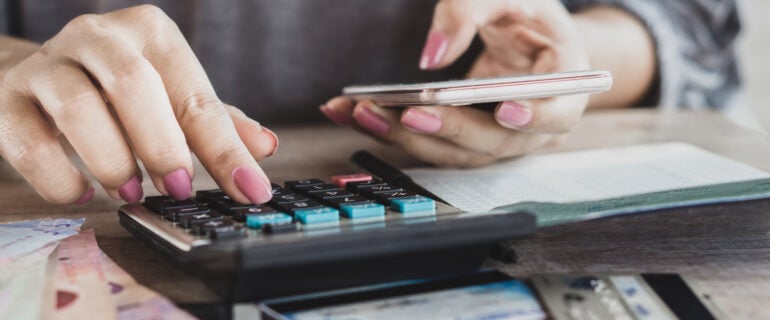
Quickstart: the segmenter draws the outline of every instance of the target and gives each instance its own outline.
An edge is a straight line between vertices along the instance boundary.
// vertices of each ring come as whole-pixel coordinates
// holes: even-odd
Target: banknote
[[[0,266],[4,263],[35,251],[43,247],[47,244],[61,240],[77,233],[84,222],[85,218],[77,219],[52,219],[24,221],[6,224],[0,224]]]

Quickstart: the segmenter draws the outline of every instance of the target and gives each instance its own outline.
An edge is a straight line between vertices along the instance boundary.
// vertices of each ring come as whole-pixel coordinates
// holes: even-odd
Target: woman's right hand
[[[275,134],[247,117],[236,108],[223,104],[217,96],[204,71],[182,34],[172,20],[156,7],[145,5],[98,15],[83,15],[72,20],[55,36],[26,58],[2,75],[0,86],[0,153],[46,200],[56,203],[82,203],[94,196],[89,180],[71,161],[57,137],[63,135],[95,178],[112,197],[135,203],[142,198],[141,173],[136,159],[141,160],[157,190],[178,200],[190,198],[192,189],[193,165],[191,151],[195,153],[210,174],[233,200],[244,203],[263,203],[271,198],[270,183],[257,161],[274,153],[278,143]]]

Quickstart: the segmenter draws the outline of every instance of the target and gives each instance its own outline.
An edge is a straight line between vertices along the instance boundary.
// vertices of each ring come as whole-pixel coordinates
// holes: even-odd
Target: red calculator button
[[[331,179],[332,183],[336,185],[340,188],[346,188],[347,182],[357,182],[368,181],[372,180],[372,176],[365,174],[352,174],[348,175],[344,175],[332,176]]]

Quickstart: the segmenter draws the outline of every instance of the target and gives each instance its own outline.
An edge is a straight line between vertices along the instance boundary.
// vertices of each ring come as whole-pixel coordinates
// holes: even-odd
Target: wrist
[[[619,8],[607,6],[595,6],[573,14],[574,25],[582,39],[592,68],[610,71],[613,75],[614,81],[613,89],[606,93],[592,95],[588,107],[623,107],[632,105],[642,99],[647,92],[654,79],[657,67],[656,55],[652,38],[643,24],[633,15]]]

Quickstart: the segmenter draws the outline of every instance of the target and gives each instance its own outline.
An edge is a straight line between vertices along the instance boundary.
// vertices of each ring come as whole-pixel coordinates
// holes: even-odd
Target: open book
[[[529,156],[476,169],[469,170],[426,168],[403,170],[416,182],[452,205],[466,211],[485,211],[498,207],[517,204],[517,209],[533,211],[538,217],[538,223],[544,225],[637,211],[706,203],[770,197],[770,174],[747,165],[688,144],[675,142],[667,143]]]

